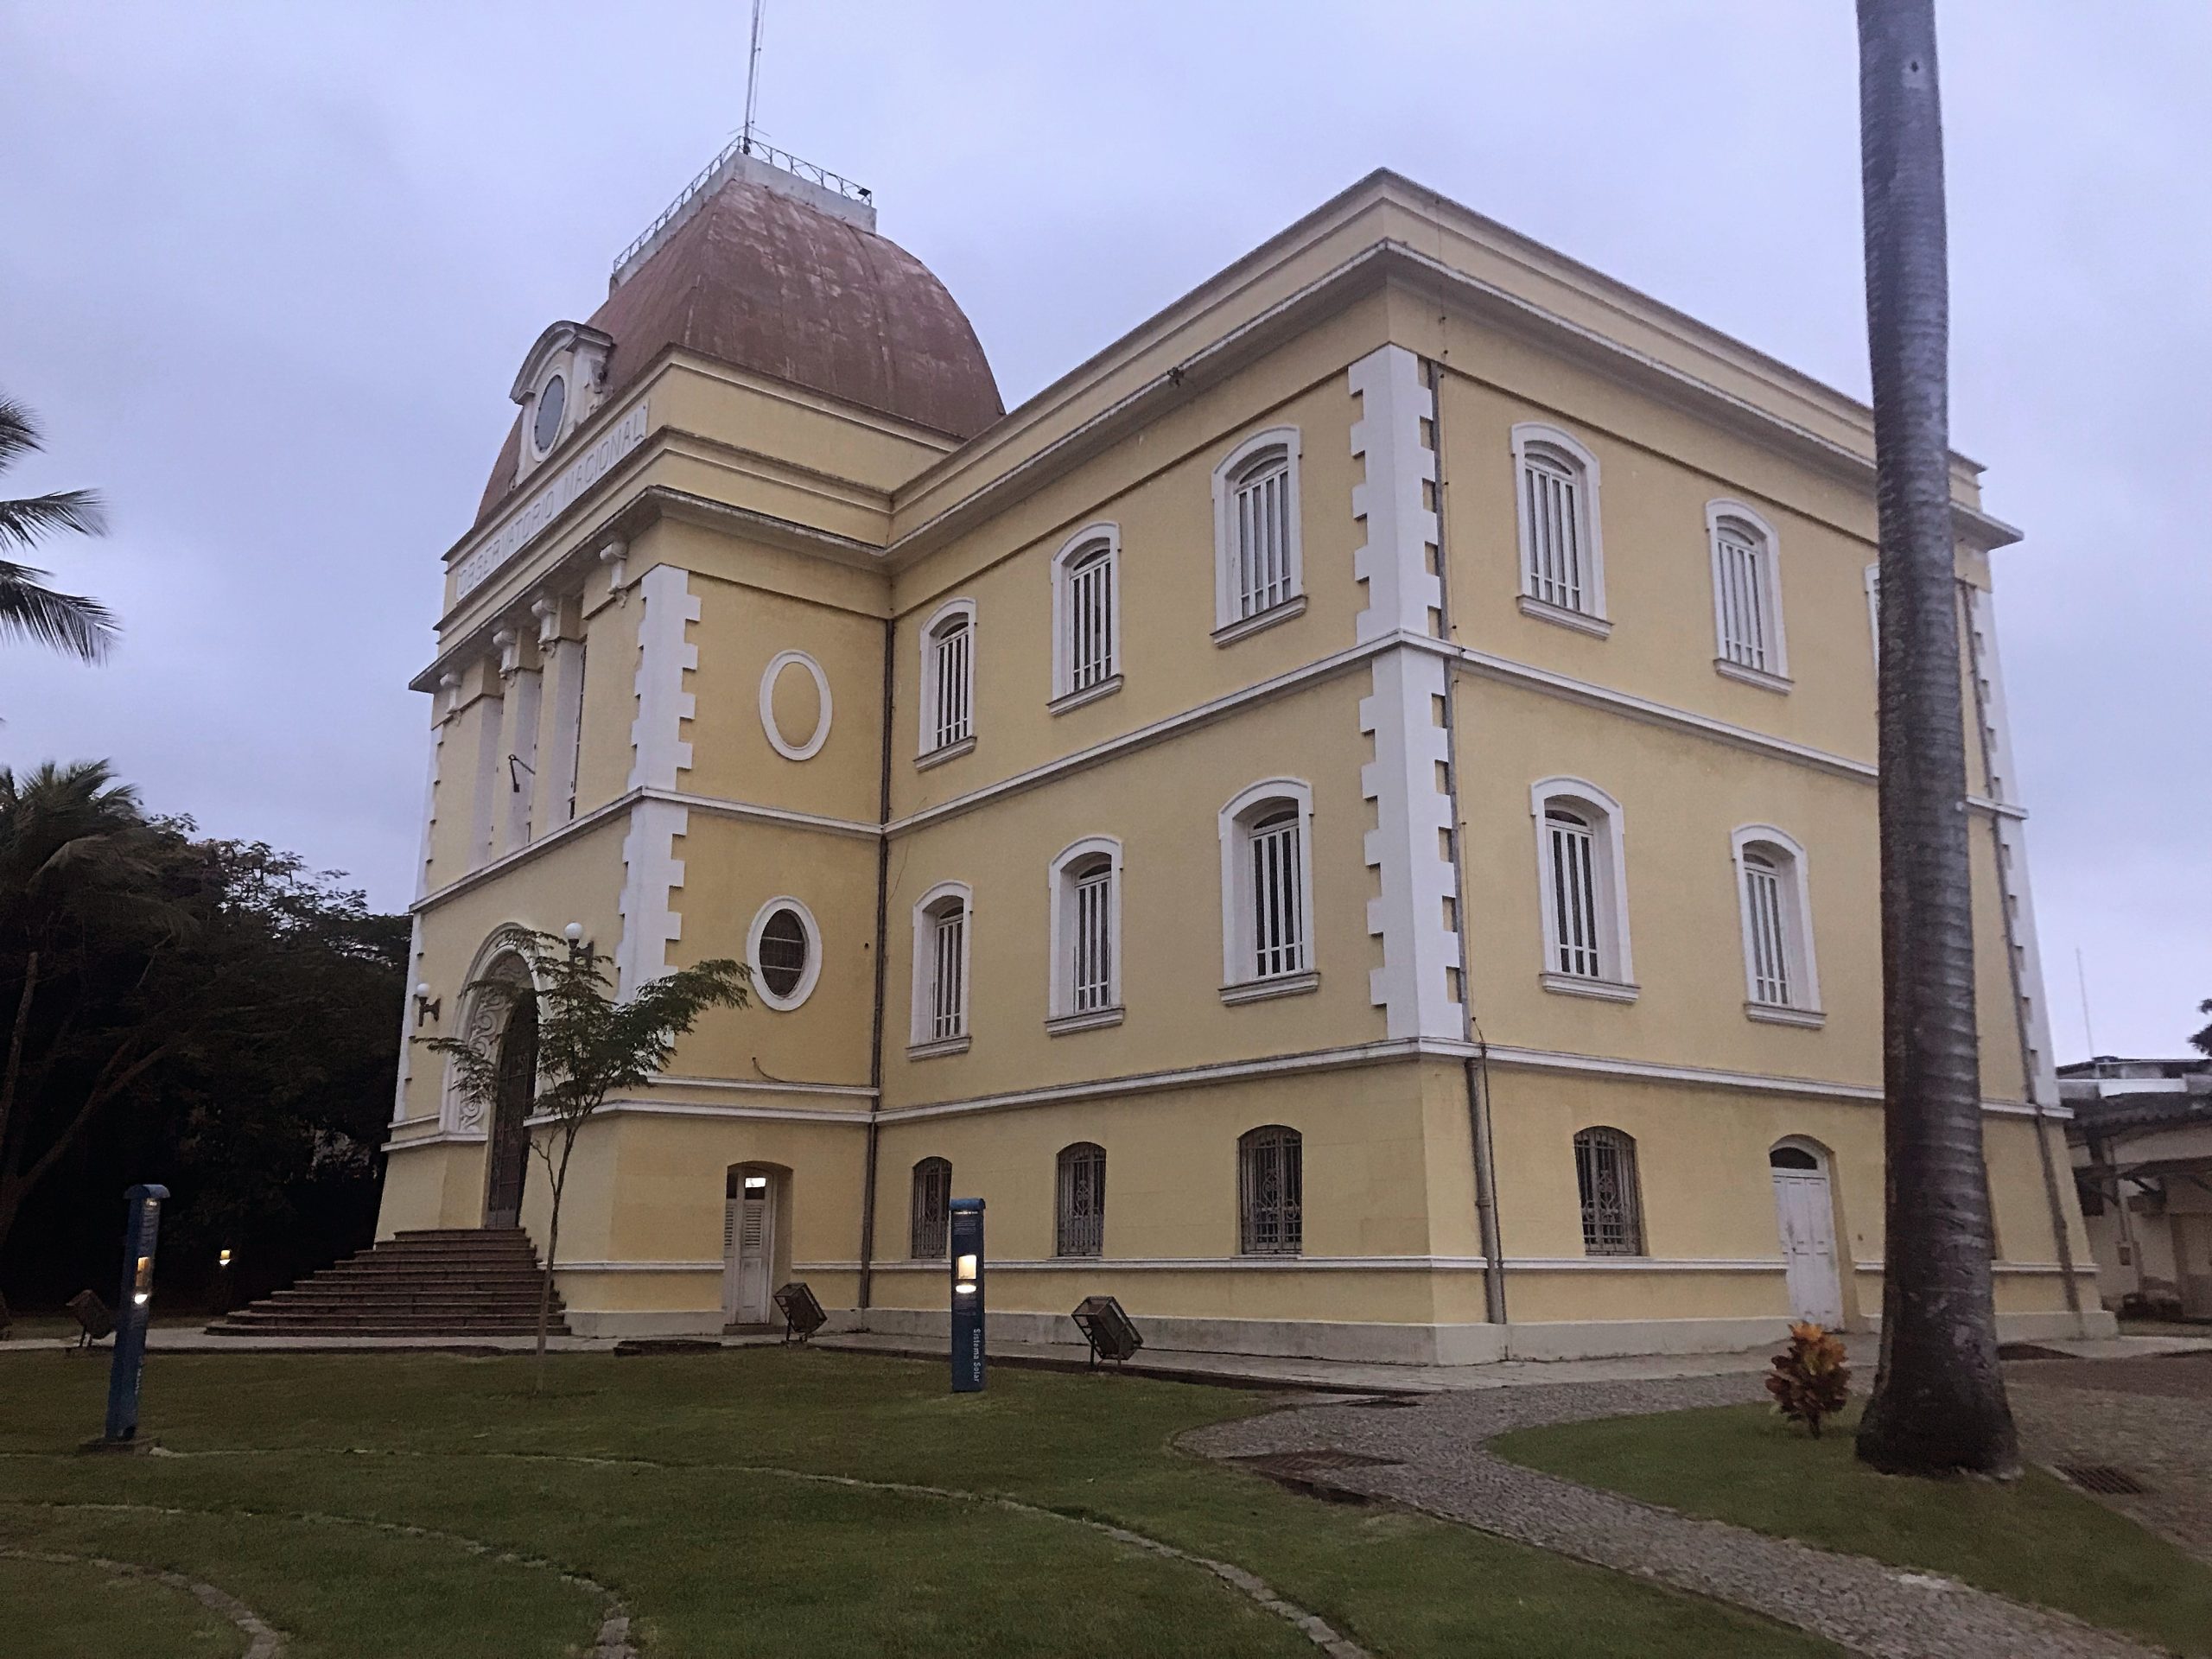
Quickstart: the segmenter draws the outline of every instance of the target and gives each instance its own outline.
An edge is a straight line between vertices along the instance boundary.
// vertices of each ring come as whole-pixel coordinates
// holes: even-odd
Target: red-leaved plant
[[[1813,1438],[1820,1438],[1823,1420],[1840,1411],[1848,1400],[1850,1375],[1845,1343],[1817,1323],[1792,1323],[1789,1346],[1772,1358],[1773,1371],[1764,1380],[1782,1416],[1805,1424]]]

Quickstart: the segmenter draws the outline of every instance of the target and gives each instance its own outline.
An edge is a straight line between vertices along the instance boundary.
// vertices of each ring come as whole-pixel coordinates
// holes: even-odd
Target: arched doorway
[[[1792,1317],[1838,1330],[1844,1323],[1841,1284],[1837,1263],[1834,1199],[1825,1149],[1808,1141],[1793,1136],[1770,1149],[1770,1164]]]
[[[527,1122],[535,1098],[538,1064],[538,1012],[535,992],[526,980],[513,992],[498,1051],[496,1090],[493,1105],[484,1219],[486,1229],[518,1226],[531,1147]]]

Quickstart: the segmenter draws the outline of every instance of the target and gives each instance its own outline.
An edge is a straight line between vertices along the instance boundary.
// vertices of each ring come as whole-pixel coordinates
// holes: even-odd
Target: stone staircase
[[[447,1338],[535,1335],[542,1266],[526,1234],[520,1228],[405,1230],[266,1299],[223,1316],[207,1327],[209,1334],[230,1336]],[[568,1334],[563,1303],[556,1288],[551,1301],[549,1330],[552,1334]]]

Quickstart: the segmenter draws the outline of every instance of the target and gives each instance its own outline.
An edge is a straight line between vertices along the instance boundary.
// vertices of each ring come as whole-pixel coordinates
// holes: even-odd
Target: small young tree
[[[547,1168],[551,1202],[537,1329],[537,1387],[541,1388],[563,1193],[573,1149],[582,1127],[615,1090],[646,1083],[664,1067],[680,1038],[709,1006],[747,1007],[751,969],[731,959],[709,959],[650,981],[625,1000],[615,999],[605,969],[612,958],[551,935],[532,931],[520,940],[536,988],[496,978],[480,981],[467,988],[473,994],[512,1004],[532,994],[537,1001],[537,1071],[531,1117],[550,1120],[528,1143]],[[426,1046],[452,1058],[457,1090],[493,1110],[499,1086],[499,1044],[496,1032],[476,1039],[431,1038]]]

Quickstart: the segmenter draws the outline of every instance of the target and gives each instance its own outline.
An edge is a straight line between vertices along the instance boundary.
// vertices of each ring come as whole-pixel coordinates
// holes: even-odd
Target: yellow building
[[[1862,405],[1394,174],[1371,175],[1009,413],[958,307],[843,181],[728,154],[625,257],[592,320],[548,327],[512,385],[519,413],[474,526],[450,549],[436,656],[414,683],[434,703],[410,1034],[498,1033],[473,981],[523,971],[511,930],[582,928],[632,986],[679,963],[727,955],[753,964],[755,1006],[708,1014],[655,1086],[612,1103],[583,1132],[564,1210],[559,1284],[580,1332],[671,1334],[766,1319],[771,1287],[803,1277],[841,1324],[916,1333],[944,1329],[946,1200],[987,1200],[997,1331],[1065,1338],[1084,1294],[1118,1295],[1155,1346],[1427,1362],[1694,1349],[1765,1341],[1793,1311],[1865,1326],[1879,1314],[1882,1205],[1871,416]],[[1974,463],[1954,461],[1960,602],[1967,626],[1985,1118],[2007,1334],[2107,1329],[2064,1159],[1993,634],[1989,554],[2017,534],[1981,511]],[[479,1109],[418,1044],[400,1076],[381,1226],[543,1225],[543,1181],[525,1180],[521,1110]],[[526,1078],[529,1033],[503,1038]]]

